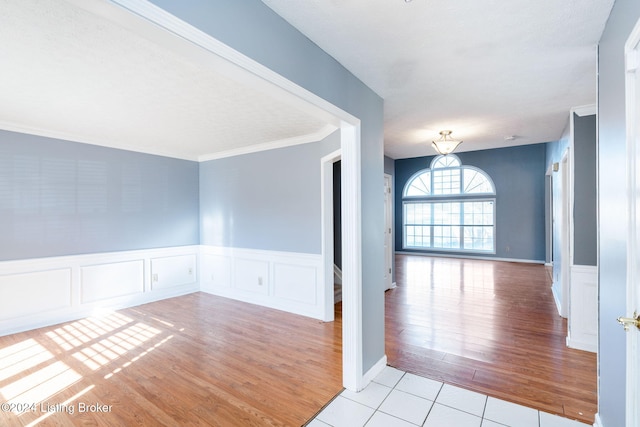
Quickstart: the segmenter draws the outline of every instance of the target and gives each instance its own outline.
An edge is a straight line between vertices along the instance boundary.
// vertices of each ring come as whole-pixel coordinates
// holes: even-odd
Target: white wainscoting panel
[[[316,305],[317,271],[313,266],[302,266],[278,263],[274,263],[274,296],[276,297],[312,305]]]
[[[58,257],[0,262],[0,336],[59,323],[89,316],[97,310],[123,308],[199,291],[196,269],[200,246],[179,247]],[[164,279],[153,287],[150,280],[152,264]]]
[[[269,295],[269,261],[265,259],[256,259],[236,258],[234,261],[234,288],[254,294]]]
[[[151,259],[152,290],[163,289],[192,284],[196,284],[197,272],[197,255],[188,255],[165,257]]]
[[[80,268],[81,274],[81,297],[80,299],[82,304],[112,299],[118,297],[144,292],[144,260],[135,260],[133,261],[112,263],[100,265],[85,266]]]
[[[71,306],[71,268],[66,268],[19,274],[12,274],[0,276],[0,321],[7,321],[34,313],[40,313],[53,311]]]
[[[73,320],[92,315],[97,311],[124,308],[194,292],[200,290],[222,296],[319,319],[324,315],[324,296],[321,255],[202,246],[180,247],[0,262],[0,336]]]
[[[597,267],[593,266],[574,266],[571,267],[571,278],[570,311],[568,329],[567,345],[572,348],[593,352],[597,352],[598,338],[598,278]]]
[[[209,293],[319,319],[323,319],[324,311],[322,268],[322,255],[221,247],[201,246],[201,274],[200,289]]]
[[[201,258],[200,276],[201,280],[201,290],[208,291],[207,286],[212,287],[230,288],[232,285],[232,257],[224,255],[215,255],[207,253],[202,253]]]

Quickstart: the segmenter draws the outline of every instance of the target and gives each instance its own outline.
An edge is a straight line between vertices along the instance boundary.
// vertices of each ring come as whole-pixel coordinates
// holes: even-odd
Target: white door
[[[640,326],[639,319],[635,313],[640,312],[640,138],[640,21],[638,21],[625,46],[625,54],[627,74],[626,79],[626,120],[627,142],[627,164],[629,180],[629,191],[628,195],[629,211],[629,237],[627,267],[627,303],[625,319],[620,319],[627,330],[627,383],[626,426],[640,426],[640,409],[637,403],[640,398],[640,350],[639,346],[640,336]]]
[[[392,214],[392,200],[391,185],[392,179],[391,175],[385,174],[384,177],[384,192],[385,226],[384,234],[385,266],[384,279],[385,289],[392,289],[392,269],[393,253],[392,230],[393,225]]]

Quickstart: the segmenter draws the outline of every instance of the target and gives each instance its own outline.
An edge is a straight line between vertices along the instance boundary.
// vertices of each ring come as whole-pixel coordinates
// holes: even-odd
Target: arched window
[[[406,183],[403,194],[403,244],[405,248],[431,250],[445,250],[469,252],[495,253],[495,188],[491,179],[483,170],[469,166],[463,166],[457,156],[451,154],[446,156],[438,156],[433,159],[430,169],[421,170],[412,176]]]

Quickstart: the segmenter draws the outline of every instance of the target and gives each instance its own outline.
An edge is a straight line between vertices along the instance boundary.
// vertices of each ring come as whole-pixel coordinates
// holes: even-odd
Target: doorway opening
[[[342,171],[341,150],[338,150],[322,158],[322,179],[323,245],[324,273],[324,321],[333,321],[335,317],[335,304],[343,300],[343,284],[342,271],[343,267],[342,244],[342,177]]]

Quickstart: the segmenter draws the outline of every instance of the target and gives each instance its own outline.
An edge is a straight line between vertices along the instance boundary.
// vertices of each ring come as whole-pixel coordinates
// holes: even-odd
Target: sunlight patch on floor
[[[40,402],[45,400],[71,385],[83,377],[60,360],[54,363],[3,387],[0,391],[4,399],[8,402],[14,401],[25,402]]]
[[[53,355],[33,339],[29,339],[0,350],[0,382],[34,367],[53,358]]]

